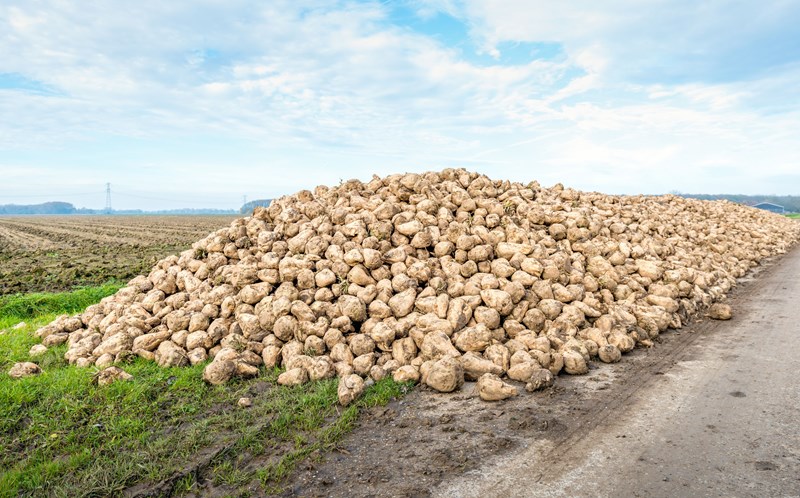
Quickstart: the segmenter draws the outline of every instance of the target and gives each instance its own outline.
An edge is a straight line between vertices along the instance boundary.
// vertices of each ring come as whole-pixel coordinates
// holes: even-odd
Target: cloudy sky
[[[267,2],[228,0],[86,2],[75,0],[2,0],[0,16],[0,204],[62,200],[88,207],[103,207],[105,182],[112,182],[114,208],[239,207],[245,194],[250,199],[276,196],[345,179],[458,166],[504,178],[616,193],[800,193],[800,4],[797,0],[731,1],[707,0],[580,0],[553,2],[530,0],[271,0]]]

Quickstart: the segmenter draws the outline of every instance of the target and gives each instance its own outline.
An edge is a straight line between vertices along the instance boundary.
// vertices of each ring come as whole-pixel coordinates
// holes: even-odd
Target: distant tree
[[[256,206],[268,207],[273,199],[258,199],[245,203],[240,209],[240,214],[251,214]]]
[[[6,205],[0,205],[0,214],[26,215],[49,214],[76,214],[76,209],[72,204],[64,202],[45,202],[45,203],[33,205],[16,205],[12,204]]]
[[[235,209],[188,208],[166,210],[144,211],[140,209],[120,210],[114,210],[109,214],[103,209],[75,208],[72,204],[64,202],[47,202],[42,204],[32,205],[0,205],[0,214],[13,215],[69,215],[73,214],[86,215],[101,215],[105,214],[118,215],[209,215],[234,215],[238,213]]]

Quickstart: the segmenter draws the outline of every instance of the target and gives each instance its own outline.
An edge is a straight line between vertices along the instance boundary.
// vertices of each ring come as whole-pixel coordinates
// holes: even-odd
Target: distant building
[[[780,214],[784,214],[785,210],[783,206],[767,202],[763,202],[753,205],[752,207],[765,210],[776,213]]]

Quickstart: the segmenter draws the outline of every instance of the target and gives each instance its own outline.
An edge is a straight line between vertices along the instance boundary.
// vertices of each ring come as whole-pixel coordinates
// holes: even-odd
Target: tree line
[[[0,215],[100,215],[104,214],[119,215],[143,215],[147,214],[168,215],[172,214],[179,215],[205,215],[210,214],[229,215],[238,213],[233,209],[218,209],[202,208],[196,209],[192,208],[146,211],[138,209],[120,210],[113,210],[109,212],[105,210],[82,208],[77,208],[71,203],[55,201],[32,205],[18,205],[12,204],[0,205]]]

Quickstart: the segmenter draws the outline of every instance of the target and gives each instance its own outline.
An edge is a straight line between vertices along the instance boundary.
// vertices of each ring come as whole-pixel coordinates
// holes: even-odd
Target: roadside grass
[[[256,379],[235,381],[223,386],[209,386],[201,380],[203,365],[180,368],[162,368],[141,358],[122,366],[134,379],[100,388],[91,382],[96,369],[71,367],[63,358],[66,345],[49,349],[46,354],[31,360],[27,352],[39,340],[32,333],[60,313],[77,311],[115,290],[107,286],[54,295],[16,296],[0,301],[0,349],[0,496],[117,496],[130,487],[164,496],[197,493],[203,483],[226,495],[277,493],[299,462],[332,448],[355,425],[360,410],[385,403],[406,393],[410,386],[386,379],[371,386],[360,400],[345,409],[338,405],[336,378],[288,389],[274,384],[280,369],[265,371]],[[40,376],[14,380],[6,374],[13,362],[33,360],[44,369]],[[251,408],[240,408],[236,402],[245,395],[253,401]],[[21,319],[29,323],[23,329],[8,329]]]
[[[800,213],[792,213],[794,214],[790,214],[786,215],[788,218],[793,219],[800,219]]]
[[[122,283],[111,281],[100,286],[92,287],[83,287],[70,292],[48,293],[35,293],[0,296],[0,328],[11,326],[19,322],[47,315],[68,314],[78,313],[90,305],[98,302],[103,298],[113,294],[122,287]]]

